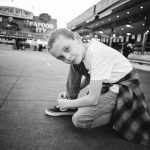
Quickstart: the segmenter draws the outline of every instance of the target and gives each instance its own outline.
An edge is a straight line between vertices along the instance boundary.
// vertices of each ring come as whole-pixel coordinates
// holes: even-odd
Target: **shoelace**
[[[56,108],[59,108],[61,112],[62,111],[66,111],[68,109],[61,109],[58,104],[57,106],[56,104]]]

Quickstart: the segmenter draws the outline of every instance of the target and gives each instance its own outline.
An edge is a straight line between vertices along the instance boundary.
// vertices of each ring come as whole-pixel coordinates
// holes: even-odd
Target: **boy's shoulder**
[[[89,44],[88,47],[87,54],[93,56],[102,57],[106,58],[103,56],[110,56],[115,55],[116,52],[117,51],[103,43],[98,41],[99,40],[93,39],[92,39]]]
[[[88,48],[91,49],[95,50],[93,49],[97,50],[97,49],[102,51],[105,50],[103,51],[107,50],[111,50],[113,49],[109,46],[95,39],[91,39],[90,43],[89,41]]]

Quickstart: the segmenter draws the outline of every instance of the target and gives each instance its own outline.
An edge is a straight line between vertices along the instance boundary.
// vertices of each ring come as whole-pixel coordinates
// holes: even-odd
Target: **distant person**
[[[72,115],[72,121],[75,127],[87,129],[98,127],[111,122],[114,130],[118,131],[124,138],[135,141],[144,145],[148,145],[149,136],[148,132],[150,125],[150,117],[148,111],[148,107],[145,100],[142,90],[140,86],[140,82],[136,71],[133,67],[129,60],[124,57],[121,53],[110,47],[94,39],[93,39],[86,45],[83,43],[81,38],[78,34],[66,29],[55,29],[50,35],[48,43],[48,49],[51,54],[58,59],[70,65],[70,69],[67,82],[66,91],[59,94],[58,99],[58,106],[51,108],[47,108],[44,114],[52,116]],[[89,84],[89,92],[87,95],[78,98],[78,95],[81,90],[87,86]],[[82,78],[83,75],[86,78]]]
[[[128,58],[128,55],[133,52],[134,44],[134,40],[131,40],[131,41],[123,43],[122,50],[121,50],[123,55],[127,58]]]
[[[38,47],[38,51],[42,51],[42,42],[39,38],[37,41]]]

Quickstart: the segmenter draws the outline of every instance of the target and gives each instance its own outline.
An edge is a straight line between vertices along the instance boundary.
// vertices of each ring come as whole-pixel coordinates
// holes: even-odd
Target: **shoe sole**
[[[51,112],[47,110],[45,110],[45,114],[49,116],[65,116],[72,115],[76,112]]]

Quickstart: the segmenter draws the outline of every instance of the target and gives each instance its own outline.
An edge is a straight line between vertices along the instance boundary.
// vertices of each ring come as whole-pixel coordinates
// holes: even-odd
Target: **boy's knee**
[[[76,112],[72,117],[72,121],[75,127],[79,128],[79,124],[78,121],[79,123],[78,118],[76,114]]]
[[[72,118],[72,121],[75,127],[78,128],[88,129],[91,128],[91,123],[92,125],[91,121],[87,120],[85,120],[84,116],[80,115],[77,113],[75,113]]]

